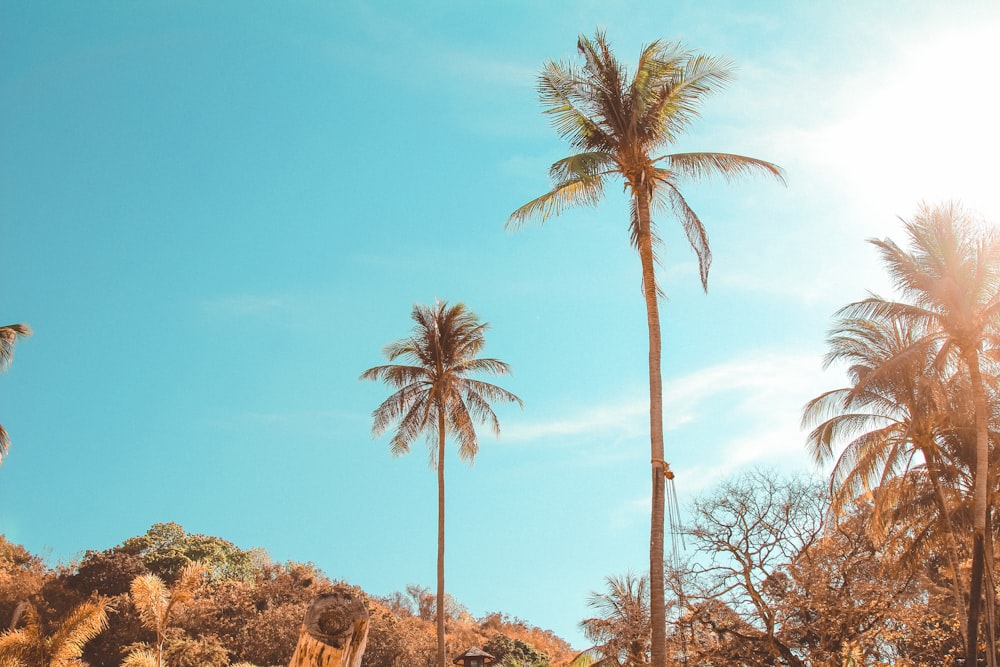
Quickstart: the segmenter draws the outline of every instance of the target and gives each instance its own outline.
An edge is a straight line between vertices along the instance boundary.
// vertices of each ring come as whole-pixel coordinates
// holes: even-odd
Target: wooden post
[[[339,590],[334,592],[316,597],[310,602],[296,647],[288,667],[360,667],[366,644],[369,626],[369,614],[363,601],[347,591]]]

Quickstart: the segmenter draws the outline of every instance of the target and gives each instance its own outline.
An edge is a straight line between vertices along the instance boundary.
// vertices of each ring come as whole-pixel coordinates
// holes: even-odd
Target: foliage
[[[188,564],[197,563],[214,578],[253,580],[264,556],[260,551],[246,551],[221,538],[185,532],[181,526],[172,522],[155,524],[143,535],[127,539],[118,548],[121,552],[138,556],[148,570],[170,585]]]
[[[710,653],[715,661],[739,645],[745,651],[766,655],[796,667],[805,665],[796,653],[787,625],[790,609],[782,604],[782,583],[789,575],[787,569],[820,538],[823,528],[824,497],[818,483],[799,478],[781,479],[759,468],[730,479],[694,503],[692,525],[685,532],[698,557],[676,574],[675,585],[688,623],[704,624],[705,630],[723,639],[712,647]]]
[[[168,641],[165,656],[165,663],[173,667],[225,667],[230,664],[229,651],[215,635],[205,634],[195,637],[191,637],[178,630]]]
[[[130,598],[144,627],[155,633],[155,642],[150,651],[143,647],[138,647],[129,654],[136,653],[135,657],[125,659],[132,662],[144,662],[150,653],[155,657],[154,667],[162,667],[167,649],[168,632],[173,614],[178,607],[192,600],[198,587],[203,583],[204,571],[199,563],[190,563],[181,570],[175,583],[169,588],[157,575],[151,574],[142,575],[135,578],[130,587]]]
[[[598,612],[598,616],[583,620],[580,624],[586,636],[595,645],[586,653],[597,658],[593,665],[619,665],[625,667],[638,667],[649,664],[650,648],[649,582],[647,576],[635,576],[631,572],[621,576],[606,578],[606,592],[592,593],[587,604]]]
[[[0,372],[6,371],[13,359],[15,342],[20,338],[30,336],[33,332],[27,324],[19,323],[4,326],[0,326]],[[7,431],[0,424],[0,463],[2,463],[9,449],[10,441]]]
[[[913,537],[907,549],[912,562],[940,543],[949,561],[951,596],[957,623],[964,631],[970,661],[979,650],[980,610],[984,609],[985,645],[996,646],[996,624],[991,517],[996,499],[996,453],[997,379],[995,370],[997,325],[1000,314],[1000,233],[983,226],[955,203],[921,207],[914,219],[904,222],[909,247],[904,249],[890,239],[873,240],[900,299],[892,300],[873,295],[842,308],[832,335],[829,360],[851,362],[852,386],[817,398],[807,406],[806,419],[816,424],[809,441],[819,459],[832,458],[835,446],[843,447],[831,483],[841,500],[871,493],[877,509],[869,526],[878,532],[891,524]],[[968,548],[973,556],[963,586],[961,557]],[[996,664],[995,650],[987,650],[987,664]]]
[[[15,609],[26,601],[38,595],[49,575],[42,559],[30,553],[22,546],[8,541],[4,536],[0,534],[0,627],[7,627],[12,623]]]
[[[492,655],[497,659],[497,663],[505,667],[550,667],[549,657],[545,654],[540,652],[529,644],[519,639],[515,639],[501,633],[496,633],[481,647],[484,651]]]
[[[884,665],[895,664],[919,667],[948,664],[961,654],[962,636],[954,619],[950,588],[939,584],[946,561],[941,544],[930,545],[925,559],[916,564],[903,557],[913,536],[906,530],[875,533],[867,529],[874,510],[871,502],[844,507],[838,520],[829,520],[828,497],[822,485],[808,478],[783,477],[771,471],[756,470],[724,481],[694,503],[692,523],[685,536],[695,552],[687,564],[667,576],[674,595],[674,620],[670,643],[673,654],[689,664],[728,666]]]
[[[9,630],[0,635],[0,664],[4,667],[77,667],[85,645],[106,627],[110,609],[107,598],[98,597],[79,604],[62,619],[51,633],[46,632],[45,624],[33,605],[26,605],[23,615],[24,624],[21,628]]]

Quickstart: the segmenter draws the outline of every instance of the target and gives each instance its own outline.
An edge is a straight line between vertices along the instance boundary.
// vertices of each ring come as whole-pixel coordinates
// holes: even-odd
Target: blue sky
[[[994,156],[999,149],[993,67],[1000,59],[1000,5],[972,1],[944,9],[934,2],[753,3],[528,2],[0,2],[0,320],[33,325],[0,385],[0,417],[14,444],[0,471],[0,530],[54,561],[109,547],[164,520],[319,567],[376,595],[434,581],[436,483],[422,448],[399,460],[369,434],[370,414],[387,390],[356,378],[379,362],[382,345],[407,334],[414,302],[463,301],[492,324],[486,351],[516,369],[502,384],[525,399],[524,410],[501,406],[502,438],[484,433],[474,468],[448,457],[447,589],[476,616],[500,609],[584,645],[577,626],[604,577],[648,566],[648,470],[646,332],[637,258],[628,245],[626,204],[615,187],[599,209],[580,209],[512,235],[502,228],[509,212],[547,189],[547,166],[568,152],[541,114],[533,83],[544,60],[573,58],[576,36],[604,27],[620,58],[631,64],[644,44],[661,37],[735,60],[738,77],[726,91],[707,100],[702,118],[676,148],[743,153],[778,163],[788,171],[788,187],[768,182],[689,184],[686,195],[709,229],[715,259],[708,296],[701,293],[693,256],[673,219],[658,218],[667,247],[662,266],[666,445],[682,504],[741,465],[810,470],[797,420],[804,402],[841,381],[839,370],[821,371],[824,335],[834,309],[886,285],[866,237],[893,235],[921,201],[955,198],[1000,221]]]

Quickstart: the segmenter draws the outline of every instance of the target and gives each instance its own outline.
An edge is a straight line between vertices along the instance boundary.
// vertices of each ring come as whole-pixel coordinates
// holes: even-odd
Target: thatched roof
[[[483,664],[488,665],[495,662],[496,658],[490,654],[476,647],[472,647],[466,651],[466,652],[454,659],[454,664],[464,665],[468,663],[470,658],[483,658]]]

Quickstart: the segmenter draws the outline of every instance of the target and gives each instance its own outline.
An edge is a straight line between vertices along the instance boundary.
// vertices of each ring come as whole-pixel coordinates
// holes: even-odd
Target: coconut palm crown
[[[652,215],[654,209],[668,208],[679,221],[698,260],[702,287],[707,291],[711,254],[706,228],[681,193],[680,182],[718,174],[729,181],[757,173],[784,181],[782,169],[770,162],[735,154],[708,152],[666,153],[699,115],[699,105],[706,96],[724,86],[731,78],[732,66],[729,61],[698,54],[672,42],[655,41],[643,49],[633,75],[616,59],[603,32],[598,31],[593,40],[581,35],[577,43],[582,65],[551,61],[544,65],[538,81],[539,98],[555,129],[578,152],[554,163],[550,169],[551,190],[513,211],[506,226],[517,230],[532,218],[541,222],[575,204],[598,205],[608,180],[622,178],[630,200],[629,231],[631,242],[640,256],[649,341],[650,422],[652,493],[650,548],[650,579],[653,667],[666,665],[663,536],[666,475],[671,473],[663,457],[661,347],[658,298],[660,294],[655,275],[660,239]]]
[[[422,436],[426,438],[431,464],[437,471],[438,495],[437,624],[438,666],[445,667],[444,599],[444,464],[446,439],[449,435],[457,441],[459,458],[472,463],[478,451],[476,423],[486,423],[497,436],[500,430],[499,422],[490,404],[494,402],[523,403],[516,395],[495,385],[469,377],[476,374],[505,375],[511,371],[506,363],[496,359],[478,357],[485,344],[485,332],[489,327],[461,303],[450,305],[440,301],[431,306],[418,304],[413,307],[412,318],[415,323],[411,337],[391,343],[382,350],[390,362],[400,360],[408,363],[372,367],[363,373],[360,379],[380,381],[398,389],[373,411],[372,436],[379,437],[390,428],[395,429],[389,444],[393,456],[408,454],[412,443]]]

